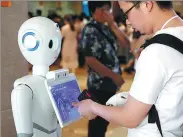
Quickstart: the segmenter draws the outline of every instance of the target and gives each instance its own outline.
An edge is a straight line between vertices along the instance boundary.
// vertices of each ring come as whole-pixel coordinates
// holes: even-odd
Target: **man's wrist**
[[[91,106],[91,110],[93,114],[96,114],[96,108],[98,104],[99,103],[93,102],[92,102]]]
[[[108,24],[110,28],[114,27],[115,23],[116,22],[112,21],[109,23]]]
[[[116,22],[115,21],[111,21],[113,22],[109,23],[109,27],[112,29],[116,27]]]

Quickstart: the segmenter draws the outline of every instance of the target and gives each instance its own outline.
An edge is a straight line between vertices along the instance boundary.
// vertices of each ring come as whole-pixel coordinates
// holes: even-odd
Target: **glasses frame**
[[[125,12],[123,13],[124,15],[123,16],[126,21],[128,18],[128,13],[135,7],[139,4],[140,4],[141,1],[139,1],[136,3],[130,8]]]

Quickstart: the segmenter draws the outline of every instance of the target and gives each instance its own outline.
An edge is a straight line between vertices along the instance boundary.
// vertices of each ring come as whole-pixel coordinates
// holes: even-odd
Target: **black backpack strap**
[[[149,40],[145,41],[147,42],[140,47],[144,49],[147,47],[152,44],[156,43],[165,45],[170,47],[178,51],[183,54],[183,41],[176,37],[172,35],[168,34],[159,34],[155,36]],[[153,105],[149,112],[148,119],[148,123],[156,123],[156,124],[161,135],[163,137],[163,135],[162,131],[159,117],[158,112],[156,109],[155,105]]]
[[[149,113],[148,119],[148,123],[156,123],[156,124],[161,135],[163,137],[163,135],[160,122],[159,116],[157,111],[155,105],[153,105],[150,110]]]
[[[144,44],[140,47],[143,48],[143,49],[152,44],[156,43],[165,45],[170,47],[178,51],[183,54],[183,41],[176,37],[172,35],[168,34],[159,34],[155,36],[149,40],[146,41],[145,44]]]
[[[107,36],[97,24],[89,23],[85,26],[86,29],[86,26],[91,26],[97,29],[98,32],[101,33],[101,34],[110,44],[115,51],[115,47],[112,40]]]

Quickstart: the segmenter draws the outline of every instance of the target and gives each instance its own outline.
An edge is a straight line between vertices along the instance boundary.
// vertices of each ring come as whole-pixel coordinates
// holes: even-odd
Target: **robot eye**
[[[49,43],[49,48],[51,49],[53,46],[53,41],[51,39]]]
[[[52,38],[51,38],[48,44],[48,46],[49,50],[53,51],[53,52],[58,50],[59,46],[59,44],[58,37],[56,36]]]
[[[57,22],[56,26],[59,27],[58,23]]]
[[[33,51],[37,50],[38,46],[39,48],[40,41],[39,34],[38,33],[30,32],[29,31],[25,33],[22,38],[22,44],[25,49],[29,51]]]

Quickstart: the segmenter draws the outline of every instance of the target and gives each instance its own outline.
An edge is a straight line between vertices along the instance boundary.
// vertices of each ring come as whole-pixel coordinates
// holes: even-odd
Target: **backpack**
[[[155,36],[149,40],[146,41],[145,44],[142,45],[141,48],[144,49],[150,45],[156,43],[165,45],[170,47],[178,51],[183,54],[183,41],[176,37],[172,35],[168,34],[159,34]],[[158,112],[155,105],[153,105],[150,110],[148,114],[148,123],[156,123],[156,124],[161,135],[163,137],[163,135],[162,131],[159,117]]]

